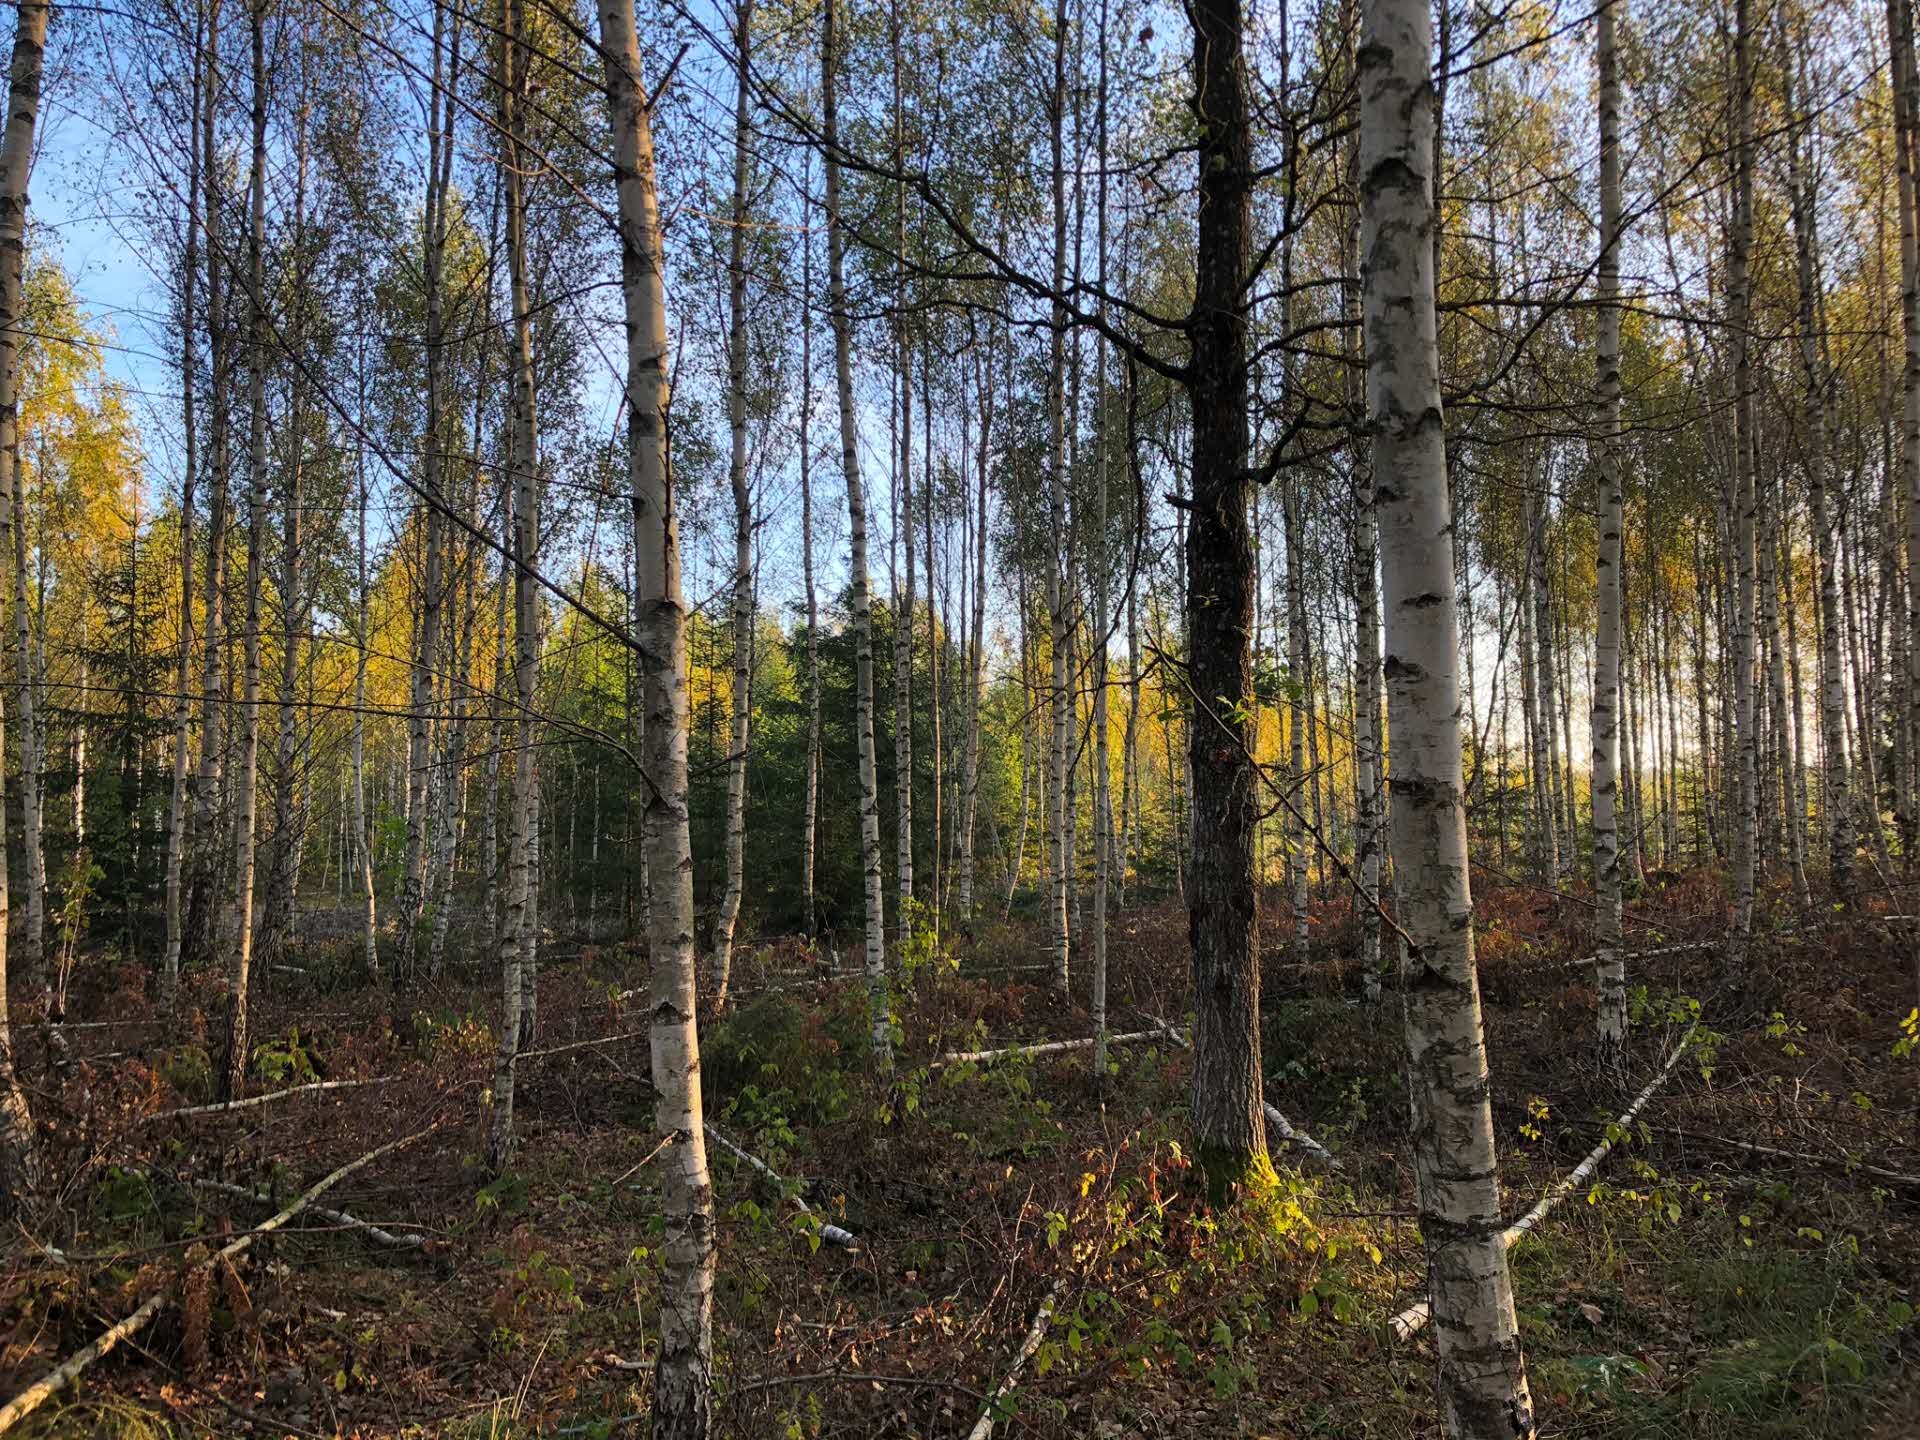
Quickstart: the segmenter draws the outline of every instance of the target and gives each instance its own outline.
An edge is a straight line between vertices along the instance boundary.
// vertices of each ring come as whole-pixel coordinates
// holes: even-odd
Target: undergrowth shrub
[[[853,987],[841,988],[825,1006],[805,1008],[778,994],[764,996],[737,1010],[702,1036],[702,1070],[716,1094],[731,1097],[730,1114],[737,1110],[751,1130],[765,1129],[776,1114],[818,1125],[838,1123],[851,1113],[859,1076],[867,1063],[869,1037],[866,995]]]

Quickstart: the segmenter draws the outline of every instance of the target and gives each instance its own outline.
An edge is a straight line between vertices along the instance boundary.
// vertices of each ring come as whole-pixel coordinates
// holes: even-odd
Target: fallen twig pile
[[[173,1296],[165,1290],[156,1294],[89,1344],[17,1394],[0,1411],[0,1433],[6,1432],[72,1383],[86,1368],[151,1323]],[[442,1122],[437,1121],[421,1130],[377,1148],[334,1170],[271,1218],[237,1238],[193,1268],[196,1272],[229,1262],[252,1246],[260,1237],[278,1229],[310,1207],[322,1195],[354,1173],[439,1129]]]

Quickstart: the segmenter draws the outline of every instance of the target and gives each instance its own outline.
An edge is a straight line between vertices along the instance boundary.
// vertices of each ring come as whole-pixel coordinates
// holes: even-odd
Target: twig
[[[978,1390],[960,1383],[936,1378],[873,1373],[845,1370],[835,1370],[773,1377],[743,1382],[734,1387],[736,1393],[807,1383],[826,1382],[873,1383],[879,1385],[891,1385],[952,1390],[983,1401],[987,1398]]]
[[[163,1289],[96,1339],[20,1392],[0,1410],[0,1435],[6,1432],[70,1384],[89,1366],[147,1326],[167,1304],[170,1294]],[[354,1173],[439,1129],[442,1122],[436,1121],[424,1129],[377,1148],[331,1172],[285,1208],[253,1230],[245,1233],[194,1267],[195,1273],[232,1260],[246,1250],[261,1236],[278,1229],[313,1204],[316,1199]]]

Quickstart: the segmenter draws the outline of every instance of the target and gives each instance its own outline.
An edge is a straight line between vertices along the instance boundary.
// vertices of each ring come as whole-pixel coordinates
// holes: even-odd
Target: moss
[[[1204,1178],[1208,1202],[1217,1208],[1258,1200],[1263,1202],[1279,1192],[1280,1182],[1267,1151],[1243,1151],[1202,1143],[1198,1150],[1199,1167]]]

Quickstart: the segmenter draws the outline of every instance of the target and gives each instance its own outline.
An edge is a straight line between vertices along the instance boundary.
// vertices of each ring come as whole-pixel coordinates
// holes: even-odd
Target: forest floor
[[[1397,1005],[1361,1006],[1347,906],[1316,911],[1310,963],[1291,965],[1276,896],[1267,901],[1264,1047],[1271,1102],[1339,1158],[1330,1170],[1276,1140],[1277,1188],[1258,1202],[1212,1212],[1183,1150],[1190,1053],[1165,1040],[1118,1047],[1099,1086],[1085,1050],[1027,1060],[931,1064],[941,1053],[1087,1035],[1083,975],[1068,1001],[1048,991],[1039,934],[1016,920],[918,952],[901,1006],[899,1065],[889,1086],[867,1073],[863,989],[851,966],[790,941],[741,948],[731,1011],[702,1027],[707,1108],[720,1132],[793,1182],[787,1193],[711,1143],[721,1235],[716,1301],[717,1392],[722,1433],[758,1437],[966,1436],[1050,1294],[1055,1315],[995,1428],[1004,1437],[1410,1436],[1435,1434],[1431,1337],[1395,1338],[1387,1321],[1422,1297]],[[496,997],[481,979],[407,995],[397,1028],[385,992],[328,977],[333,953],[316,945],[257,1005],[256,1090],[327,1080],[379,1080],[201,1116],[162,1113],[206,1098],[218,995],[211,983],[187,991],[188,1035],[163,1048],[143,971],[99,961],[76,982],[73,1072],[56,1087],[31,1032],[20,1046],[56,1189],[55,1213],[8,1244],[0,1306],[0,1399],[160,1291],[175,1295],[158,1320],[14,1433],[29,1436],[599,1437],[642,1432],[658,1239],[644,1024],[644,961],[614,946],[576,948],[542,973],[538,1043],[520,1066],[519,1150],[512,1173],[489,1183],[480,1163]],[[1656,952],[1635,965],[1633,1074],[1622,1088],[1583,1064],[1594,1003],[1581,902],[1484,880],[1478,898],[1480,957],[1508,1215],[1517,1216],[1587,1154],[1697,1016],[1700,1046],[1679,1062],[1602,1167],[1513,1250],[1518,1308],[1543,1434],[1653,1437],[1920,1436],[1915,1288],[1920,1279],[1920,1047],[1898,1045],[1916,994],[1913,926],[1854,915],[1808,925],[1779,894],[1740,980],[1713,948]],[[1185,914],[1164,905],[1121,912],[1113,942],[1113,1029],[1138,1032],[1185,1013]],[[424,1243],[398,1248],[309,1212],[226,1268],[191,1268],[336,1165],[437,1126],[346,1180],[322,1203]],[[1635,938],[1650,948],[1723,936],[1725,903],[1704,874],[1635,901]],[[818,1218],[855,1232],[857,1249],[819,1243]],[[259,1203],[207,1187],[206,1180],[271,1192]]]

